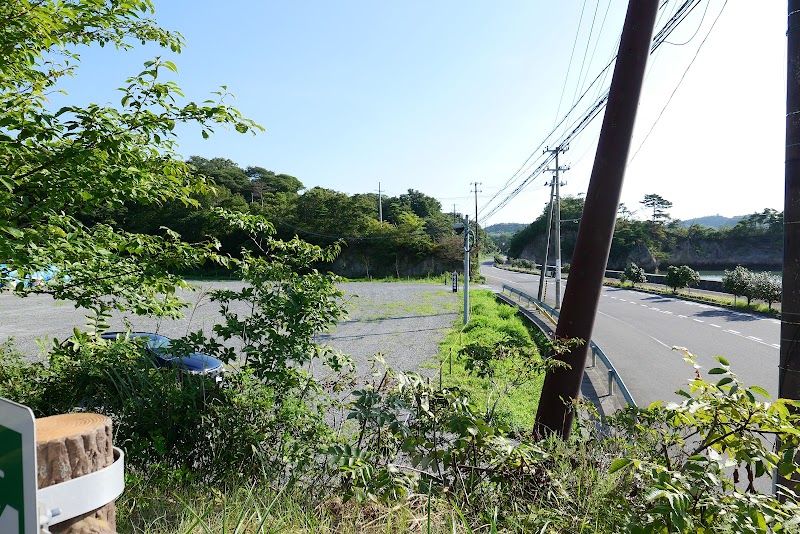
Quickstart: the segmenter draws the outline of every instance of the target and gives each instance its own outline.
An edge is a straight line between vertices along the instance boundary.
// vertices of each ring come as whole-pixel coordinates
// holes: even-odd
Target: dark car
[[[101,335],[103,339],[111,340],[127,336],[131,338],[144,338],[143,345],[148,354],[152,356],[157,366],[173,368],[187,374],[205,375],[220,383],[226,370],[222,362],[215,358],[202,353],[196,352],[180,357],[173,355],[170,349],[172,340],[164,336],[152,333],[136,332],[129,333],[119,332],[109,332]]]

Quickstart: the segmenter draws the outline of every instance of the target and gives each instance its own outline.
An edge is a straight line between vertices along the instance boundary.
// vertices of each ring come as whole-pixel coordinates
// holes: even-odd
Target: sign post
[[[37,534],[39,530],[37,509],[36,450],[35,423],[33,413],[28,407],[0,398],[0,532],[15,534]]]
[[[458,276],[457,271],[453,271],[452,276],[452,292],[455,293],[458,291]]]

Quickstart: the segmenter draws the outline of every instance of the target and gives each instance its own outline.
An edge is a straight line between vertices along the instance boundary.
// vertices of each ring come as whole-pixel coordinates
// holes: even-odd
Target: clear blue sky
[[[445,210],[475,211],[470,182],[482,182],[478,203],[483,206],[506,184],[569,108],[578,92],[614,54],[627,3],[621,0],[459,2],[454,0],[388,2],[364,1],[184,0],[155,0],[157,22],[184,34],[188,46],[179,56],[150,47],[124,53],[99,48],[86,51],[77,77],[65,84],[71,102],[117,102],[125,78],[138,72],[144,61],[158,54],[174,61],[180,70],[175,79],[190,99],[202,100],[223,84],[236,95],[235,106],[268,130],[254,137],[222,131],[204,141],[196,130],[181,130],[180,154],[230,158],[242,166],[256,165],[298,177],[307,187],[320,186],[349,193],[377,192],[379,181],[384,192],[397,196],[412,187],[440,200]],[[783,206],[786,3],[703,0],[670,39],[650,61],[631,157],[655,122],[724,4],[724,10],[666,110],[628,168],[621,201],[634,211],[645,194],[656,192],[674,203],[671,215],[683,219],[720,213],[729,216]],[[570,165],[563,194],[585,193],[591,170],[600,118],[572,144],[561,163]],[[530,222],[541,212],[548,197],[547,176],[541,176],[483,225],[499,222]],[[668,18],[679,2],[670,0],[659,24]]]

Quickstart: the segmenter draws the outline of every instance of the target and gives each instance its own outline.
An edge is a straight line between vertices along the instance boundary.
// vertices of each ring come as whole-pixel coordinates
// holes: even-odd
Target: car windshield
[[[161,356],[169,356],[170,343],[170,339],[163,336],[155,335],[148,335],[147,337],[146,346],[148,349]]]

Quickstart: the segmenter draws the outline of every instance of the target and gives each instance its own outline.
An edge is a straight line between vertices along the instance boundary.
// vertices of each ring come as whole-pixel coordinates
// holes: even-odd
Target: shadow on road
[[[694,314],[695,316],[711,318],[712,317],[723,317],[731,321],[740,321],[749,322],[758,320],[761,318],[745,314],[723,310],[713,310],[707,310]]]

